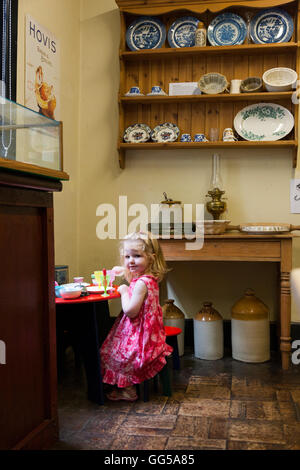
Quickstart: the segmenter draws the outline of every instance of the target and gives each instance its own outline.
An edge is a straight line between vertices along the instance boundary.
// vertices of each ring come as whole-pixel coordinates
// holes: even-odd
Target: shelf
[[[297,145],[297,141],[293,140],[280,140],[278,141],[245,141],[225,142],[221,141],[213,142],[174,142],[160,143],[150,142],[134,144],[128,143],[120,143],[119,148],[126,150],[135,150],[139,149],[144,150],[157,150],[162,149],[166,150],[179,149],[189,149],[222,148],[243,148],[247,147],[251,148],[255,147],[270,148],[295,148]]]
[[[194,155],[201,156],[201,150],[206,152],[215,149],[236,149],[235,155],[242,157],[245,149],[259,150],[268,149],[289,149],[293,156],[293,167],[297,167],[298,129],[299,110],[293,101],[295,90],[284,92],[267,92],[231,94],[227,92],[218,94],[184,95],[171,96],[167,95],[146,95],[154,85],[160,85],[165,92],[169,93],[169,83],[198,82],[202,75],[215,72],[224,75],[229,83],[235,78],[243,80],[248,77],[262,77],[265,71],[275,67],[284,67],[296,70],[300,76],[300,1],[260,0],[192,0],[185,2],[181,0],[116,0],[121,12],[120,73],[120,86],[118,99],[119,109],[119,136],[118,151],[120,168],[125,168],[126,153],[130,150],[140,151],[141,158],[145,150],[194,150]],[[293,17],[294,31],[290,42],[262,44],[245,43],[240,45],[194,47],[170,48],[167,38],[162,48],[132,51],[127,47],[126,40],[127,28],[137,16],[160,15],[167,32],[174,20],[182,14],[181,10],[186,10],[187,14],[201,14],[200,18],[207,28],[218,12],[237,7],[236,14],[252,15],[258,10],[276,6],[284,8]],[[234,127],[234,117],[247,105],[264,102],[280,104],[288,109],[294,116],[295,124],[287,140],[272,141],[266,142],[241,140],[236,142],[186,142],[130,144],[123,142],[124,130],[136,123],[145,123],[153,129],[157,124],[168,122],[176,124],[182,133],[194,135],[199,132],[207,133],[210,128],[226,129]],[[126,96],[125,93],[133,86],[139,87],[144,96]],[[171,156],[173,152],[166,152],[166,156]]]
[[[11,171],[36,175],[45,177],[53,179],[64,180],[66,181],[69,180],[69,175],[65,172],[61,170],[55,170],[34,165],[17,161],[8,160],[0,157],[0,168]]]
[[[268,53],[272,54],[296,52],[299,46],[296,42],[290,42],[288,43],[264,44],[246,44],[231,46],[216,46],[176,48],[169,48],[151,49],[135,51],[124,51],[120,53],[120,58],[127,61],[133,60],[164,59],[178,57],[183,57],[199,55],[208,55],[212,54],[216,55],[233,54],[241,54],[246,53],[249,55],[264,54]]]
[[[128,105],[157,103],[157,104],[185,103],[206,102],[204,101],[215,102],[248,101],[255,101],[259,100],[261,102],[287,99],[291,99],[294,91],[290,91],[286,92],[264,92],[256,93],[222,94],[204,94],[198,95],[162,96],[158,95],[154,96],[140,96],[132,97],[122,96],[119,101],[123,104]]]

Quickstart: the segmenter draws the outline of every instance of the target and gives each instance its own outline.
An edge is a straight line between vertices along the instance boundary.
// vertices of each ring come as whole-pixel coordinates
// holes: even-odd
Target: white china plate
[[[226,12],[221,14],[214,18],[208,27],[207,34],[208,39],[211,45],[214,46],[238,45],[243,44],[246,38],[247,34],[247,26],[245,22],[242,17],[236,14],[230,12]]]
[[[152,141],[157,142],[163,143],[164,142],[176,142],[180,133],[179,129],[175,124],[169,123],[165,123],[160,125],[159,125],[154,128],[151,133],[151,137]]]
[[[294,26],[292,17],[285,11],[279,8],[269,8],[258,13],[250,20],[250,35],[251,39],[254,43],[261,44],[271,43],[288,42],[292,37]]]
[[[242,232],[252,233],[257,234],[274,233],[278,233],[289,232],[289,229],[279,225],[278,226],[274,225],[267,226],[263,225],[261,226],[259,225],[255,226],[243,226],[241,229]]]
[[[170,27],[168,31],[168,41],[171,48],[191,47],[195,46],[195,33],[197,29],[199,21],[197,18],[189,16],[183,17],[176,20]]]
[[[95,294],[99,293],[100,294],[104,293],[104,287],[101,286],[99,289],[99,286],[90,286],[86,288],[89,293],[93,293]],[[112,291],[115,289],[112,287],[107,287],[107,292]]]
[[[166,29],[163,23],[157,18],[152,17],[148,16],[143,16],[134,21],[128,28],[126,32],[126,41],[129,49],[133,51],[137,50],[152,49],[161,48],[165,41],[166,37]]]
[[[239,136],[249,141],[274,141],[279,140],[287,135],[294,128],[294,118],[290,111],[282,106],[272,103],[256,103],[242,109],[234,118],[234,127]]]
[[[145,124],[136,124],[131,126],[130,126],[125,130],[124,135],[124,141],[128,143],[144,143],[150,140],[151,130],[151,128]]]

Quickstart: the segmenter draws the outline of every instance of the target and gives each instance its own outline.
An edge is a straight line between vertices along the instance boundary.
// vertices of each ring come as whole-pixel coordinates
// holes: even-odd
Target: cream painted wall
[[[96,216],[97,205],[108,202],[118,207],[118,195],[128,195],[128,204],[143,203],[150,209],[151,203],[159,203],[164,190],[173,198],[192,204],[204,203],[211,175],[211,152],[188,151],[128,152],[125,171],[119,169],[116,147],[118,128],[118,103],[119,73],[118,54],[120,30],[119,13],[114,0],[53,0],[49,3],[44,0],[20,0],[19,15],[18,86],[18,101],[22,104],[24,97],[24,15],[28,13],[60,38],[62,51],[61,64],[61,81],[62,119],[64,123],[64,168],[71,176],[70,182],[65,182],[62,194],[55,194],[55,236],[56,264],[69,264],[71,278],[75,275],[82,275],[89,279],[93,270],[104,267],[108,268],[118,262],[118,240],[99,240],[96,235],[96,226],[100,218]],[[254,221],[274,221],[300,224],[300,216],[289,214],[289,181],[293,175],[290,151],[242,151],[221,151],[222,175],[228,200],[228,218],[235,224]],[[173,263],[162,298],[172,297],[188,317],[192,317],[199,308],[204,300],[211,300],[225,318],[230,318],[230,306],[243,292],[246,287],[253,287],[258,295],[270,306],[272,320],[276,315],[276,272],[273,264],[245,263]],[[300,241],[296,240],[294,245],[293,260],[295,268],[300,266]],[[112,301],[110,309],[116,315],[121,307],[119,301]],[[292,321],[300,321],[300,314],[293,305]]]
[[[89,277],[95,268],[110,267],[118,262],[118,242],[113,240],[99,240],[96,236],[96,226],[100,218],[96,216],[96,207],[102,203],[110,203],[118,207],[118,195],[128,195],[128,206],[134,203],[144,203],[150,210],[150,204],[160,202],[164,190],[171,197],[187,203],[204,203],[211,175],[211,152],[192,151],[128,152],[125,171],[119,169],[116,148],[118,128],[118,99],[119,75],[118,53],[120,32],[119,13],[114,0],[81,0],[81,62],[80,141],[79,260],[80,274]],[[235,224],[254,221],[274,221],[300,224],[300,216],[289,214],[289,182],[294,175],[290,151],[259,150],[240,151],[229,150],[221,152],[222,174],[228,200],[228,218]],[[245,288],[253,287],[258,295],[270,307],[272,320],[276,317],[276,269],[272,264],[254,263],[173,263],[163,295],[174,298],[187,317],[193,317],[204,300],[212,300],[215,306],[225,318],[230,318],[230,308],[236,299],[241,296]],[[294,266],[300,266],[300,241],[295,240],[293,258]],[[300,321],[300,315],[293,306],[292,321]],[[119,305],[114,301],[111,306],[112,312],[119,312]]]
[[[71,278],[78,270],[78,205],[79,193],[78,168],[79,146],[79,111],[80,53],[80,0],[19,0],[18,60],[17,101],[22,104],[24,103],[25,64],[25,35],[24,31],[26,14],[30,14],[34,19],[54,34],[60,40],[61,53],[60,62],[61,66],[60,77],[61,75],[60,86],[61,114],[60,118],[63,122],[64,128],[64,169],[70,176],[70,181],[63,183],[63,193],[54,193],[55,233],[55,263],[69,265]]]

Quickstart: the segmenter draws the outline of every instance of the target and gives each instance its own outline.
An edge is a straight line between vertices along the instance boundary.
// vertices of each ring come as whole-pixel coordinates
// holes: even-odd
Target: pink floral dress
[[[140,383],[155,376],[163,368],[166,363],[165,356],[171,355],[173,348],[167,345],[162,316],[162,310],[159,303],[159,289],[156,279],[151,275],[144,275],[132,280],[129,287],[129,295],[131,296],[137,280],[142,280],[147,287],[148,293],[137,316],[131,319],[122,312],[118,317],[102,346],[100,350],[103,382],[113,385],[115,384],[120,388],[127,387],[131,385]]]

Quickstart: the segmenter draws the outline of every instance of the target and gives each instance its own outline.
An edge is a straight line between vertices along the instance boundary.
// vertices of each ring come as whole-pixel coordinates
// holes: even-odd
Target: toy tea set
[[[94,272],[91,276],[92,284],[84,282],[83,283],[84,277],[74,277],[74,282],[69,284],[58,285],[56,282],[55,287],[55,293],[56,297],[58,297],[69,300],[90,295],[91,294],[101,294],[102,297],[108,297],[110,293],[115,291],[115,287],[113,286],[113,282],[115,279],[116,274],[113,270],[109,270],[103,269]]]

